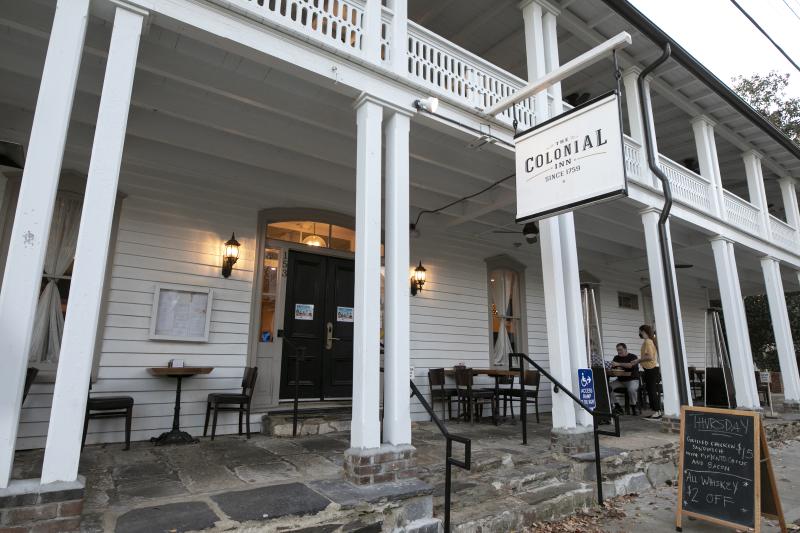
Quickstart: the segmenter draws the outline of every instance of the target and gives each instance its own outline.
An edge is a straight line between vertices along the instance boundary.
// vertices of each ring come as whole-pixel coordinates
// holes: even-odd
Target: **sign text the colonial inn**
[[[537,219],[571,210],[579,206],[626,194],[626,188],[622,142],[617,95],[612,93],[567,112],[556,118],[519,135],[515,139],[516,155],[517,221]]]

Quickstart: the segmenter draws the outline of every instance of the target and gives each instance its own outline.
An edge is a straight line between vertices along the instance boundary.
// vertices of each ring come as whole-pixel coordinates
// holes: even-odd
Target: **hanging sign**
[[[579,397],[584,406],[591,410],[595,410],[596,404],[595,390],[593,374],[591,369],[578,369]]]
[[[683,406],[681,411],[678,483],[678,505],[676,515],[676,530],[681,531],[683,515],[740,530],[761,532],[761,514],[779,519],[781,531],[786,531],[785,524],[768,450],[765,432],[758,412]]]
[[[581,206],[627,195],[622,135],[618,97],[616,91],[575,108],[515,136],[516,170],[517,222],[540,219],[573,210]]]

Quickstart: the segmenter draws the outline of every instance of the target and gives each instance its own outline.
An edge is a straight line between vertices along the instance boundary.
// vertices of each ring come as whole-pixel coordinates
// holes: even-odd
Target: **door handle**
[[[326,349],[328,350],[332,349],[334,339],[335,340],[341,340],[338,338],[333,336],[333,324],[329,321],[326,326]]]

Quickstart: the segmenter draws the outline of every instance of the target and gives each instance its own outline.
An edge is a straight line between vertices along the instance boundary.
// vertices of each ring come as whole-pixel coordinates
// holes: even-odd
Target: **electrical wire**
[[[515,172],[494,182],[481,190],[467,196],[458,199],[436,209],[430,210],[423,210],[419,212],[414,223],[410,226],[412,230],[416,228],[421,218],[425,214],[433,214],[438,213],[461,202],[465,201],[480,195],[508,180],[515,177]]]
[[[773,45],[800,73],[800,67],[784,50],[757,22],[736,0],[730,0],[731,3],[754,25]]]
[[[786,6],[793,14],[799,21],[800,19],[800,14],[789,4],[787,0],[782,0],[783,2]]]

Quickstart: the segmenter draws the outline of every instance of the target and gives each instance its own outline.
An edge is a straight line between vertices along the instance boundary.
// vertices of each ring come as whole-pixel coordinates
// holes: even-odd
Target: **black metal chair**
[[[763,402],[766,406],[771,407],[771,402],[770,391],[769,387],[767,383],[762,383],[760,373],[759,371],[755,371],[755,378],[757,386],[757,392],[760,404],[763,397]]]
[[[524,397],[527,404],[533,403],[535,407],[536,417],[537,423],[540,423],[540,418],[538,400],[538,396],[541,376],[539,371],[535,370],[527,370],[524,372],[525,386]],[[504,401],[504,416],[505,414],[505,407],[506,401],[511,401],[512,409],[512,418],[513,416],[513,400],[521,400],[522,396],[522,392],[521,388],[514,388],[512,384],[512,387],[507,389],[501,389],[501,393]]]
[[[211,440],[214,440],[217,424],[217,419],[219,411],[233,411],[239,413],[238,426],[238,434],[242,435],[242,420],[244,415],[246,422],[246,433],[248,440],[250,437],[250,415],[251,403],[257,376],[258,367],[246,367],[241,385],[242,389],[242,393],[212,393],[208,395],[203,436],[207,435],[209,419],[211,410],[214,411],[211,436]]]
[[[132,420],[132,410],[134,403],[134,399],[129,396],[110,396],[94,397],[88,396],[87,401],[82,440],[81,449],[83,449],[87,435],[89,419],[118,418],[125,417],[125,445],[124,450],[129,450]],[[91,391],[91,383],[89,388]]]
[[[458,417],[461,418],[463,406],[465,419],[473,423],[476,418],[481,418],[483,413],[483,405],[488,402],[491,406],[493,419],[495,417],[498,401],[495,395],[494,389],[474,388],[473,383],[474,374],[472,368],[462,367],[458,366],[454,368],[455,372],[455,379],[458,398]]]
[[[24,404],[30,389],[39,371],[38,369],[33,367],[27,368],[26,377],[24,385],[23,396],[22,403]]]
[[[447,416],[452,419],[452,399],[457,396],[457,392],[455,388],[449,387],[445,387],[445,373],[444,368],[432,368],[428,370],[428,379],[430,391],[431,405],[432,409],[436,402],[442,402],[442,419],[445,420],[445,403],[447,406]]]

